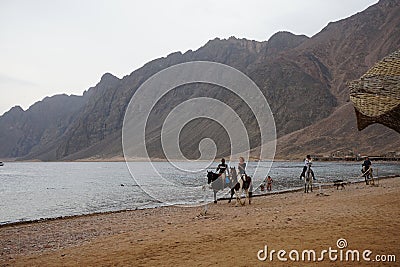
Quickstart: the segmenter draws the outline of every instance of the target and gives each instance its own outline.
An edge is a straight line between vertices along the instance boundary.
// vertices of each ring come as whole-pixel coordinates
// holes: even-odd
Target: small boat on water
[[[0,161],[0,166],[4,166],[4,163]]]

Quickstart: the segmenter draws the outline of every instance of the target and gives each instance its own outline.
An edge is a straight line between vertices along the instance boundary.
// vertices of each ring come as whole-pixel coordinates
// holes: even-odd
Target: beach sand
[[[209,204],[207,215],[201,213],[205,210],[200,207],[188,208],[170,207],[83,216],[39,222],[4,226],[0,227],[0,266],[193,266],[393,266],[400,265],[400,178],[379,180],[379,186],[368,186],[364,184],[351,184],[343,190],[332,188],[322,189],[323,194],[316,188],[313,193],[307,194],[296,192],[254,198],[251,205],[235,207],[234,203],[228,204],[225,200],[215,204]],[[272,262],[268,260],[263,262],[257,259],[257,252],[267,245],[269,249],[299,250],[312,249],[317,251],[317,258],[321,250],[330,248],[337,249],[336,243],[339,238],[347,239],[348,247],[344,249],[372,250],[371,260],[378,254],[393,254],[397,256],[397,261],[384,264],[375,262],[331,262],[326,254],[324,261],[315,263],[305,262],[280,262],[275,256]]]

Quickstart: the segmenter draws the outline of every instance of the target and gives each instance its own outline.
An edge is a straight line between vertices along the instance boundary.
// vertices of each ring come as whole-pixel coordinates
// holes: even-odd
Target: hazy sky
[[[119,0],[102,1],[98,0],[0,0],[0,115],[15,105],[20,105],[25,109],[35,102],[47,96],[59,93],[78,94],[96,84],[104,72],[109,72],[121,78],[153,59],[164,56],[175,51],[195,50],[216,37],[225,38],[233,36],[261,41],[266,40],[277,31],[285,30],[298,34],[314,35],[331,21],[336,21],[356,13],[377,2],[377,0],[245,0],[170,0],[166,1],[142,0],[123,1]]]

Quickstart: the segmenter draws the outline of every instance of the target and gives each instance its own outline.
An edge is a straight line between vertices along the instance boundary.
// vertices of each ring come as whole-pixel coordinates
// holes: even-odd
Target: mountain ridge
[[[248,75],[259,87],[269,102],[276,121],[278,139],[277,156],[281,158],[301,157],[301,153],[294,148],[301,146],[304,152],[332,153],[335,146],[325,144],[329,131],[316,131],[315,127],[331,128],[336,119],[332,114],[342,114],[344,125],[339,127],[343,133],[348,133],[348,140],[344,135],[339,140],[350,149],[367,153],[377,150],[382,152],[389,149],[400,151],[400,145],[396,141],[394,147],[382,146],[381,140],[374,145],[353,142],[357,145],[351,145],[351,139],[364,138],[373,141],[373,135],[380,136],[386,140],[388,144],[399,137],[383,127],[374,127],[365,134],[355,132],[352,125],[353,118],[345,113],[334,113],[343,110],[349,112],[347,82],[358,77],[370,67],[373,63],[394,50],[399,49],[400,37],[400,21],[396,14],[400,13],[400,1],[381,0],[380,2],[348,18],[330,23],[318,33],[311,37],[284,32],[277,32],[266,41],[260,42],[232,37],[226,39],[214,38],[195,51],[175,52],[164,57],[152,60],[120,79],[110,73],[105,73],[97,84],[87,90],[76,104],[70,103],[71,108],[54,113],[58,115],[32,134],[28,130],[24,136],[21,132],[37,126],[25,122],[25,127],[18,122],[26,120],[15,114],[14,123],[0,124],[0,158],[15,157],[24,160],[75,160],[87,158],[95,158],[104,159],[122,157],[121,132],[124,113],[130,99],[141,84],[150,77],[159,71],[175,64],[199,60],[219,62],[238,69]],[[222,88],[194,85],[176,89],[156,107],[155,113],[162,114],[152,121],[149,146],[154,157],[161,158],[159,131],[163,115],[179,102],[192,97],[204,96],[216,98],[229,103],[242,119],[248,123],[254,148],[260,145],[257,140],[257,129],[247,108],[234,96]],[[205,132],[220,132],[217,126],[203,121],[199,121],[181,140],[185,145],[183,153],[192,159],[198,155],[198,139],[206,137]],[[218,142],[222,143],[224,153],[230,153],[221,140],[222,133],[211,135]],[[307,131],[316,132],[320,136],[307,136]],[[8,111],[17,114],[22,112],[17,108]],[[9,116],[7,112],[0,118],[0,122]],[[34,113],[30,107],[24,114]],[[197,136],[197,140],[192,140],[190,136]]]

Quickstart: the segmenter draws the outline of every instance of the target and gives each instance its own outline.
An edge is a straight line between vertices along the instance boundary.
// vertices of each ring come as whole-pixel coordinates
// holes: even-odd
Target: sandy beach
[[[379,185],[369,186],[361,183],[349,185],[343,190],[330,187],[307,194],[296,192],[272,195],[254,198],[251,205],[236,207],[234,202],[230,204],[225,201],[208,205],[208,211],[204,216],[204,208],[200,207],[187,208],[171,207],[91,215],[37,222],[4,226],[0,227],[0,266],[292,266],[398,266],[400,259],[400,178],[379,180]],[[273,260],[260,261],[256,255],[267,245],[269,249],[291,251],[316,250],[318,259],[321,250],[330,248],[337,249],[337,241],[340,237],[347,240],[347,249],[363,251],[371,249],[370,262],[362,261],[358,262],[330,260],[326,254],[322,261],[316,262],[301,261],[279,261],[275,253]],[[394,255],[398,257],[397,262],[375,262],[375,255]]]

